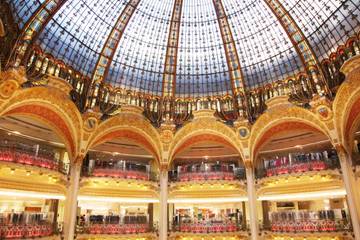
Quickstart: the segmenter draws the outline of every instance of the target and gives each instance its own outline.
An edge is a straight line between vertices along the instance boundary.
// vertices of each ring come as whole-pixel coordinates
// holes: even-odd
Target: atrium
[[[360,240],[360,0],[0,0],[0,239],[92,240]]]

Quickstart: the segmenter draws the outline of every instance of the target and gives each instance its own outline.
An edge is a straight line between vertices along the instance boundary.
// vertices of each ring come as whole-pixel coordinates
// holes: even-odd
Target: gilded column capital
[[[253,169],[253,164],[251,160],[249,159],[245,160],[244,161],[244,165],[246,169]]]
[[[86,155],[85,153],[80,153],[82,154],[79,154],[73,158],[72,165],[72,166],[77,167],[81,167],[83,160],[84,159]]]
[[[161,162],[159,166],[159,168],[160,174],[166,172],[167,174],[168,168],[168,163],[167,162],[165,163],[166,162]]]
[[[336,144],[335,143],[335,148],[338,154],[339,155],[346,156],[348,153],[344,145],[340,143]]]

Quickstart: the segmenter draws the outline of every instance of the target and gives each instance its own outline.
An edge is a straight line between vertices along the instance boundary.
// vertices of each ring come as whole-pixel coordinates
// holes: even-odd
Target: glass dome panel
[[[239,1],[235,0],[223,0],[228,18],[233,32],[233,36],[235,41],[245,81],[247,87],[253,87],[257,85],[261,85],[265,83],[283,79],[296,73],[303,68],[296,51],[282,26],[264,0],[255,0],[251,1],[243,0]]]
[[[174,1],[172,0],[163,0],[160,5],[158,0],[141,0],[137,8],[129,22],[120,41],[119,45],[115,53],[113,61],[110,66],[109,73],[106,81],[117,87],[121,87],[127,89],[145,92],[151,94],[161,95],[162,87],[163,75],[165,60],[166,49],[171,17]]]
[[[176,95],[181,97],[196,96],[204,96],[228,93],[231,93],[231,86],[223,43],[216,14],[212,0],[200,0],[196,1],[190,0],[183,0],[183,6],[179,36],[180,36],[178,49],[176,89]]]
[[[339,43],[344,44],[347,38],[356,33],[360,27],[360,0],[323,0],[311,1],[310,5],[308,1],[294,0],[281,0],[282,3],[289,12],[305,35],[320,61],[324,58],[326,58],[328,53],[332,51],[336,51],[336,47],[340,45]]]
[[[15,20],[18,24],[20,29],[22,29],[26,23],[37,10],[45,0],[30,0],[26,1],[22,0],[16,0],[10,1],[8,0],[9,3],[14,12],[14,16]]]
[[[86,76],[91,77],[95,68],[99,55],[110,32],[118,16],[124,8],[127,1],[123,0],[118,1],[98,0],[88,0],[86,1],[67,1],[55,15],[46,26],[44,30],[41,34],[37,42],[45,52],[48,52],[56,58],[62,60],[76,69]]]

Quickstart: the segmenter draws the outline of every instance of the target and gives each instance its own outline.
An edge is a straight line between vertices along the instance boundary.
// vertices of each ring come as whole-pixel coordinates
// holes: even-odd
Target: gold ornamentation
[[[8,80],[1,83],[0,84],[0,98],[6,99],[10,98],[19,87],[18,83],[16,81],[12,80]]]

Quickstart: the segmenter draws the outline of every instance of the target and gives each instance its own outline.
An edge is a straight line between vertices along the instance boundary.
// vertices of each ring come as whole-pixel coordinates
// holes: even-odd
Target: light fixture
[[[60,194],[48,193],[31,192],[25,191],[18,191],[14,190],[0,189],[0,196],[15,197],[35,198],[38,199],[54,199],[65,200],[65,196]]]
[[[258,200],[262,201],[265,200],[294,200],[307,199],[322,198],[326,197],[328,198],[337,197],[341,197],[346,195],[346,191],[343,189],[336,189],[334,190],[323,191],[313,192],[297,193],[287,194],[283,194],[264,196],[260,196],[259,195]]]
[[[78,198],[79,201],[85,201],[104,202],[108,202],[127,203],[158,203],[159,201],[158,199],[142,198],[131,198],[113,197],[103,197],[91,196],[82,195],[78,196]]]
[[[247,197],[229,197],[225,198],[226,197],[222,198],[182,198],[170,199],[169,198],[168,203],[219,203],[230,202],[228,203],[235,202],[243,202],[248,200]]]

